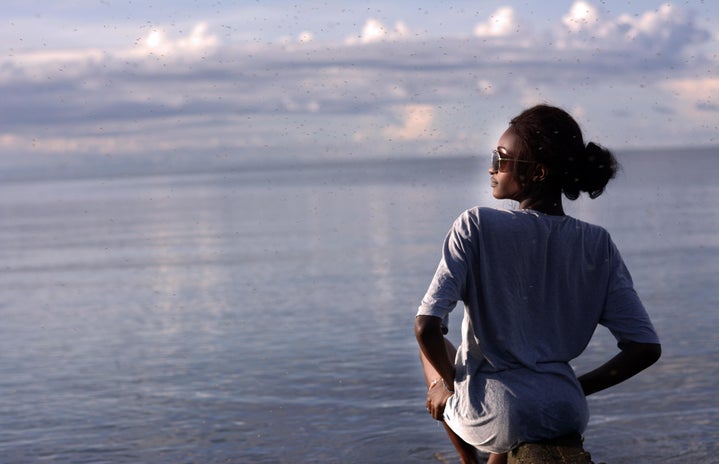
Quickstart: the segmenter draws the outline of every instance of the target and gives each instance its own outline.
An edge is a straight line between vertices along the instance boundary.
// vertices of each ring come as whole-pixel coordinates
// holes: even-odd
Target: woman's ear
[[[547,168],[546,166],[542,164],[538,164],[535,170],[534,174],[532,178],[532,181],[537,182],[542,182],[546,179],[548,172]]]

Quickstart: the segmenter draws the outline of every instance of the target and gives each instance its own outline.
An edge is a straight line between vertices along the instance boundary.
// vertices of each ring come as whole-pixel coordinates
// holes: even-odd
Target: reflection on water
[[[436,462],[435,455],[455,459],[439,425],[428,419],[422,407],[424,394],[412,330],[413,314],[438,261],[442,238],[458,213],[476,203],[496,205],[489,197],[485,172],[472,158],[192,175],[3,185],[0,203],[3,277],[0,281],[0,389],[0,454],[9,462],[274,462]],[[612,463],[706,461],[713,459],[719,437],[713,425],[719,418],[716,401],[719,292],[713,278],[719,271],[719,209],[705,199],[717,196],[717,184],[705,173],[716,167],[715,158],[695,153],[690,182],[667,184],[674,175],[670,158],[628,157],[623,174],[601,199],[571,205],[571,214],[607,226],[620,247],[665,344],[664,358],[648,373],[590,399],[593,415],[585,444],[597,460]],[[605,360],[616,350],[613,338],[600,330],[575,365],[581,372]],[[454,312],[452,325],[456,339],[461,311]]]

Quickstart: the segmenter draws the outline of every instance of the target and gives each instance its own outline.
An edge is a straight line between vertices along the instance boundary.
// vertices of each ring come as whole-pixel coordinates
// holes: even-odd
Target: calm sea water
[[[512,206],[489,198],[485,159],[451,159],[276,167],[219,173],[5,183],[0,189],[0,463],[226,463],[412,463],[457,462],[440,426],[424,410],[424,390],[412,328],[415,309],[434,271],[445,232],[461,211],[476,204]],[[625,169],[603,197],[571,205],[572,215],[607,226],[622,251],[664,344],[664,357],[647,372],[615,388],[590,398],[592,416],[585,443],[596,461],[619,463],[719,462],[719,403],[715,394],[719,378],[719,180],[719,152],[702,150],[686,153],[629,153],[621,159]],[[601,329],[575,367],[580,372],[594,367],[615,354],[615,342]],[[458,339],[459,310],[449,336]]]

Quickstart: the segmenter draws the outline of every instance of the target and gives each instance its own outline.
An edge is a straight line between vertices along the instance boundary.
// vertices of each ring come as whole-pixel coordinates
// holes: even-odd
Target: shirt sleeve
[[[609,256],[610,268],[612,269],[609,280],[609,286],[600,324],[608,328],[617,340],[620,350],[626,342],[650,343],[659,343],[659,339],[647,312],[634,288],[631,276],[614,243],[610,239]]]
[[[445,239],[442,250],[442,256],[434,276],[426,293],[418,309],[417,316],[422,315],[436,316],[443,319],[442,327],[446,334],[448,317],[464,293],[467,279],[468,267],[471,260],[469,253],[471,241],[471,228],[469,219],[466,213],[456,220]]]

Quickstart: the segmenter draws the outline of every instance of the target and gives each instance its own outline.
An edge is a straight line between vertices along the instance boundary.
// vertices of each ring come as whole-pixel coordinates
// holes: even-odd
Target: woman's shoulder
[[[455,231],[461,232],[465,235],[483,234],[501,233],[515,229],[524,227],[521,218],[517,211],[478,206],[465,210],[455,221],[454,226]]]
[[[537,215],[530,211],[504,209],[480,206],[476,206],[463,212],[457,220],[468,221],[489,226],[492,225],[511,224],[518,225],[527,220],[531,221],[536,219]]]
[[[564,243],[572,243],[576,241],[582,242],[585,250],[593,250],[601,255],[612,252],[616,247],[608,230],[602,226],[572,217],[568,217],[568,221],[564,224],[568,227],[562,227],[559,232]]]
[[[504,219],[508,219],[515,216],[516,211],[482,206],[476,206],[466,210],[460,215],[460,218],[474,218],[478,220],[491,220],[495,218]]]
[[[474,227],[479,227],[480,224],[484,222],[490,222],[495,221],[495,218],[501,214],[501,210],[494,209],[489,207],[475,206],[464,211],[455,219],[455,227],[462,225],[466,226],[470,224],[474,225]]]
[[[579,219],[569,215],[563,216],[554,216],[531,210],[514,210],[477,206],[466,210],[458,217],[455,225],[470,226],[477,229],[512,231],[541,228],[549,230],[557,230],[557,227],[566,232],[570,230],[582,230],[584,234],[590,235],[596,238],[603,237],[610,239],[610,233],[602,226]]]
[[[594,234],[598,235],[609,236],[609,233],[607,229],[600,225],[588,222],[584,220],[576,218],[572,216],[566,216],[576,228],[580,228],[589,231]]]

